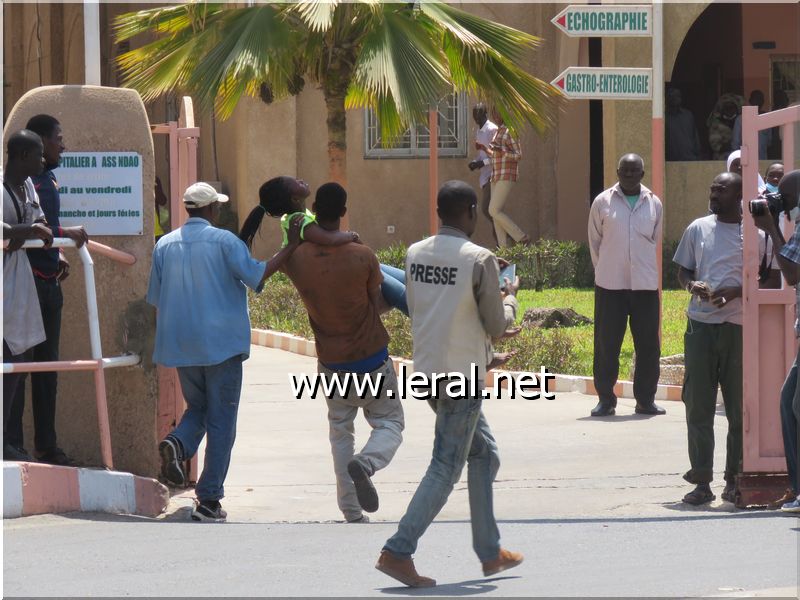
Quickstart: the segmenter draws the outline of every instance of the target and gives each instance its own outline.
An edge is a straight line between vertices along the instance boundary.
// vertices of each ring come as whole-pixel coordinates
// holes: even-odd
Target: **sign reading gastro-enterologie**
[[[572,37],[595,36],[637,36],[648,37],[652,35],[652,11],[651,6],[643,5],[621,5],[617,6],[597,5],[570,5],[553,18],[551,22],[568,35]]]
[[[649,100],[652,96],[652,70],[648,68],[603,68],[581,67],[568,67],[550,83],[561,90],[567,97],[577,99],[626,99]]]
[[[143,200],[142,157],[138,153],[126,152],[66,152],[62,155],[60,165],[56,172],[61,200],[59,218],[63,226],[84,225],[89,235],[143,235]]]

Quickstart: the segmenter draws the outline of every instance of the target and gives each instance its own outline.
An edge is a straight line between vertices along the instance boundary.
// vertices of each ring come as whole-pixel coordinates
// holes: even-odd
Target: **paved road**
[[[6,521],[4,535],[4,595],[115,596],[359,596],[422,595],[399,586],[372,568],[384,540],[393,533],[395,523],[373,523],[368,525],[247,523],[201,524],[186,522],[181,510],[164,522],[109,516],[43,516]],[[797,519],[773,513],[681,515],[659,518],[538,519],[500,522],[504,544],[526,554],[526,562],[516,569],[491,578],[482,578],[479,565],[470,549],[469,524],[459,521],[434,524],[423,539],[416,558],[420,572],[438,579],[439,587],[424,593],[440,596],[700,596],[762,593],[771,596],[797,596]]]
[[[440,517],[423,538],[416,558],[420,571],[441,581],[435,595],[572,596],[693,596],[731,594],[797,595],[799,520],[771,511],[740,511],[720,500],[701,508],[687,507],[678,500],[691,488],[679,477],[688,467],[683,405],[666,402],[667,416],[647,417],[633,415],[634,400],[621,399],[616,418],[590,419],[587,414],[597,399],[579,394],[559,394],[555,401],[489,400],[483,406],[500,448],[502,464],[495,488],[495,503],[504,545],[527,554],[526,564],[502,577],[482,580],[479,565],[470,548],[466,483],[462,477]],[[392,533],[430,459],[433,415],[425,402],[407,401],[404,442],[391,465],[374,477],[382,502],[370,525],[343,525],[336,504],[324,401],[291,399],[287,373],[315,372],[315,360],[255,346],[246,364],[237,440],[223,501],[231,522],[222,526],[188,522],[191,491],[175,495],[169,513],[158,520],[88,515],[43,516],[4,521],[4,595],[148,595],[353,596],[414,595],[372,568],[382,544]],[[720,494],[726,424],[721,410],[717,418],[716,493]],[[358,441],[366,438],[366,423],[356,424]]]

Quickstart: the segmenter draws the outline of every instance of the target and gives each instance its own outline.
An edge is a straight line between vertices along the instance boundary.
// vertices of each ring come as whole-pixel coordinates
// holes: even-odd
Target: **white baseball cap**
[[[216,202],[228,202],[229,198],[228,196],[217,192],[212,186],[204,182],[197,182],[187,188],[183,196],[184,205],[190,208],[200,208]]]

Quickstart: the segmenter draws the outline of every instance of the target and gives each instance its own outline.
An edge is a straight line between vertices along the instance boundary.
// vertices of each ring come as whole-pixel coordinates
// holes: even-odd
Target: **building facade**
[[[690,221],[706,212],[708,182],[726,166],[711,157],[707,120],[719,98],[728,92],[747,99],[753,90],[762,90],[768,111],[782,91],[792,103],[800,100],[800,12],[799,4],[669,3],[664,4],[664,84],[681,90],[684,108],[693,115],[700,143],[700,160],[667,162],[665,173],[665,238],[676,239]],[[528,128],[519,135],[524,153],[519,181],[508,203],[508,214],[532,236],[585,241],[588,210],[593,195],[614,181],[617,158],[628,151],[643,155],[649,184],[651,101],[593,101],[566,101],[554,128],[541,137]],[[309,85],[298,97],[268,105],[257,98],[244,98],[230,119],[220,123],[209,115],[197,115],[201,127],[199,177],[218,182],[233,199],[231,207],[239,223],[256,203],[258,186],[273,175],[290,174],[304,178],[314,188],[327,179],[324,103],[320,92]],[[411,243],[428,234],[428,193],[427,128],[411,130],[399,149],[382,149],[367,111],[348,111],[347,152],[350,224],[372,248]],[[4,3],[4,118],[23,92],[40,85],[83,82],[83,10],[80,4]],[[650,67],[651,40],[647,38],[568,38],[549,22],[565,4],[463,3],[464,9],[542,37],[543,46],[527,58],[526,69],[548,82],[569,65]],[[462,96],[448,99],[442,106],[439,170],[440,181],[458,178],[477,184],[477,175],[467,169],[476,127],[471,118],[471,107],[477,99]],[[114,43],[111,22],[115,16],[148,5],[114,3],[101,5],[100,30],[102,85],[119,86],[114,58],[129,46]],[[177,119],[175,99],[166,98],[147,106],[153,123]],[[265,223],[256,251],[266,255],[279,241],[277,224]],[[166,142],[156,139],[157,169],[163,181],[168,176]],[[482,220],[476,238],[481,243],[491,243],[489,224]]]

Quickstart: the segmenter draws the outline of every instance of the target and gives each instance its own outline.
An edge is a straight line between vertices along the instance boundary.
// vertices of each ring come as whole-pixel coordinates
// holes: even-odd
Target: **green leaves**
[[[259,4],[249,7],[197,2],[124,14],[114,22],[118,42],[144,34],[155,35],[156,39],[118,57],[124,85],[137,89],[147,101],[172,91],[191,94],[202,109],[215,110],[222,119],[230,115],[243,95],[257,96],[264,83],[276,101],[300,90],[302,78],[320,85],[327,99],[345,100],[347,108],[366,107],[376,110],[384,139],[391,139],[416,122],[425,122],[428,108],[449,91],[468,91],[497,104],[509,126],[519,128],[527,122],[541,132],[552,123],[559,95],[554,87],[524,71],[520,63],[541,41],[534,36],[481,18],[444,3],[421,1],[416,9],[405,3],[389,3],[370,0],[351,2],[309,0],[292,3]]]

